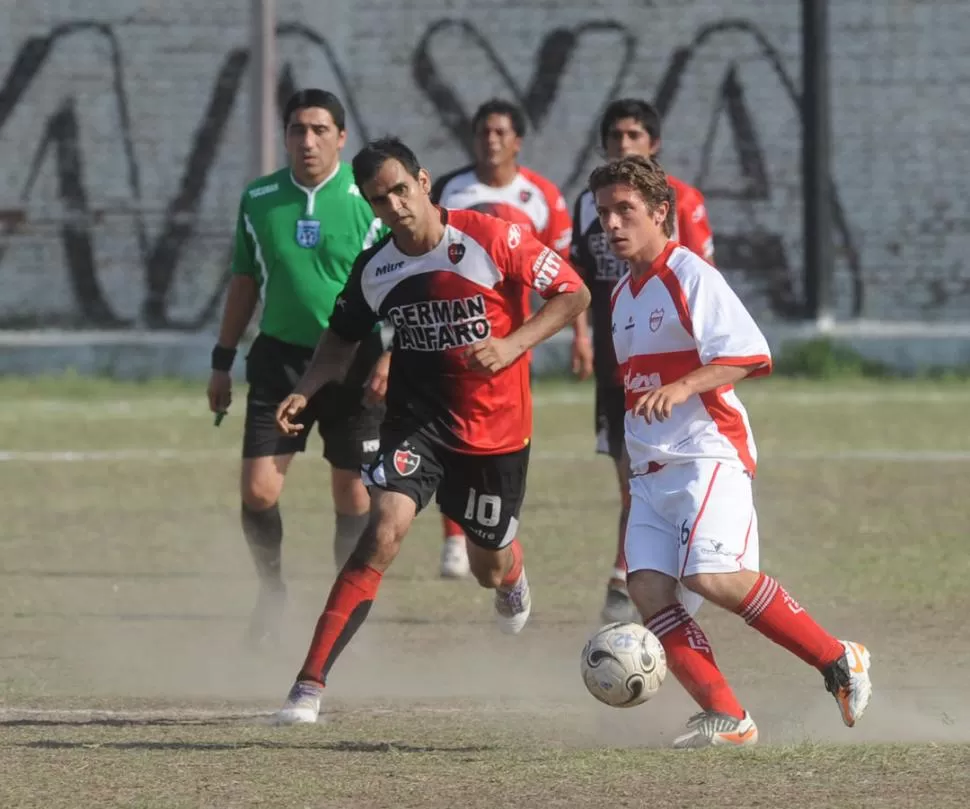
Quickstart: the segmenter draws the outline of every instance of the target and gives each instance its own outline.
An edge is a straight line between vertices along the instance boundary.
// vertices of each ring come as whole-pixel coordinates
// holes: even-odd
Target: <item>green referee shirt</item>
[[[315,346],[329,322],[336,298],[343,288],[358,254],[378,240],[387,231],[355,186],[350,165],[340,162],[334,173],[314,188],[300,186],[288,168],[260,178],[247,186],[240,201],[231,272],[253,277],[260,285],[263,311],[259,326],[261,332],[285,342],[308,347]]]

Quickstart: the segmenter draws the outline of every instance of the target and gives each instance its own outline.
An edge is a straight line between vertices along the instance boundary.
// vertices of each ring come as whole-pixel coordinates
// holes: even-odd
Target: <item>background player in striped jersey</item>
[[[208,388],[209,408],[221,414],[229,408],[232,396],[230,372],[238,344],[262,295],[263,307],[258,334],[245,361],[249,390],[246,405],[241,478],[241,524],[260,579],[260,592],[247,635],[256,644],[276,638],[286,596],[281,571],[282,520],[278,503],[290,463],[306,446],[307,434],[283,437],[275,428],[275,411],[310,362],[313,349],[329,322],[335,300],[360,250],[370,246],[385,231],[354,183],[350,167],[339,160],[346,137],[344,107],[332,93],[309,88],[289,98],[282,116],[289,166],[250,183],[241,198],[229,286]],[[365,339],[345,381],[335,381],[319,392],[304,415],[307,425],[317,421],[330,469],[335,522],[334,554],[339,567],[351,552],[367,520],[369,496],[360,478],[360,465],[376,456],[383,406],[381,402],[390,355],[383,354],[380,331],[376,330]],[[365,382],[371,385],[372,401],[362,402]]]
[[[678,599],[679,585],[744,619],[753,628],[818,670],[836,700],[845,724],[851,727],[863,714],[870,700],[869,653],[861,644],[839,640],[822,628],[775,579],[759,572],[759,534],[752,492],[757,454],[747,415],[732,386],[746,377],[770,373],[771,361],[766,339],[725,279],[704,260],[672,240],[671,192],[662,168],[651,158],[631,156],[593,171],[589,183],[611,252],[630,266],[612,293],[612,333],[625,388],[625,438],[631,466],[631,505],[625,542],[629,592],[650,630],[662,641],[669,669],[702,709],[673,744],[680,748],[754,744],[759,732],[718,668],[707,636]]]
[[[602,621],[639,620],[625,585],[626,567],[623,552],[626,521],[630,506],[628,462],[625,457],[623,436],[624,396],[622,380],[619,375],[610,332],[610,295],[617,281],[626,271],[626,263],[612,254],[597,217],[592,193],[587,188],[577,199],[574,210],[571,259],[584,278],[592,293],[590,312],[593,324],[594,367],[596,382],[595,407],[596,451],[614,458],[621,499],[616,556],[602,612]],[[609,159],[614,160],[633,154],[655,156],[661,147],[660,119],[655,109],[644,100],[628,98],[614,101],[606,109],[600,123],[601,143]],[[673,238],[709,262],[713,262],[713,240],[701,192],[681,180],[668,177],[675,199],[674,228]],[[701,603],[687,594],[692,610]]]
[[[472,119],[474,163],[442,176],[433,184],[431,197],[434,202],[447,208],[477,210],[529,229],[543,243],[568,260],[572,234],[572,224],[566,203],[558,187],[551,180],[517,163],[527,129],[526,117],[520,107],[504,99],[490,99],[477,109]],[[443,577],[454,578],[468,575],[469,567],[465,536],[458,524],[443,515],[444,543],[442,547],[440,572]],[[593,356],[586,320],[584,316],[575,323],[571,355],[572,371],[582,380],[592,373]],[[521,323],[530,316],[533,291],[523,286],[514,290],[517,316]]]
[[[380,457],[368,468],[372,495],[370,520],[351,558],[336,580],[300,672],[278,717],[281,722],[315,722],[318,716],[323,685],[335,660],[367,616],[385,571],[390,566],[417,513],[435,496],[444,514],[458,522],[469,536],[471,569],[481,586],[495,590],[494,604],[500,630],[515,634],[524,627],[532,606],[517,533],[519,511],[524,497],[532,423],[528,351],[575,320],[589,303],[589,292],[569,264],[516,225],[477,212],[436,208],[430,198],[430,178],[410,149],[394,138],[369,144],[353,158],[354,173],[361,190],[393,234],[360,255],[311,364],[293,393],[276,411],[279,430],[291,435],[303,429],[295,420],[315,391],[329,380],[341,378],[358,344],[381,317],[394,324],[394,355],[387,387],[387,416],[381,427]],[[547,301],[525,324],[517,322],[509,286],[528,285]]]

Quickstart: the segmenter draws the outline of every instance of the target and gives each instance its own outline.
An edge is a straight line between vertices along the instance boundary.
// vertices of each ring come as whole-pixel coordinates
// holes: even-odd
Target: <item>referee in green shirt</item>
[[[287,471],[295,453],[304,451],[314,421],[324,442],[324,456],[330,463],[336,526],[334,553],[338,568],[347,560],[368,519],[369,495],[360,478],[360,466],[376,458],[389,360],[378,331],[362,344],[344,382],[325,386],[307,407],[304,432],[289,438],[277,432],[274,412],[302,375],[328,322],[338,293],[343,289],[357,255],[386,234],[354,183],[351,168],[339,159],[346,140],[344,107],[335,95],[317,88],[297,92],[286,104],[282,120],[289,166],[248,184],[240,200],[230,283],[217,344],[213,350],[208,395],[211,411],[224,414],[231,403],[231,370],[237,346],[260,300],[264,303],[258,333],[246,358],[247,397],[241,473],[242,527],[260,579],[260,592],[247,633],[254,646],[276,642],[287,595],[281,573],[282,524],[279,501]]]

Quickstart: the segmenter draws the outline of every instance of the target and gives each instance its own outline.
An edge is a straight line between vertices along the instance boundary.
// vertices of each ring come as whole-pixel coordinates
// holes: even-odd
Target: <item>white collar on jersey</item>
[[[341,161],[338,159],[334,169],[331,173],[313,188],[307,187],[298,182],[291,168],[289,175],[292,183],[307,195],[307,205],[305,213],[308,216],[313,214],[315,203],[315,197],[318,191],[336,177],[341,167]]]

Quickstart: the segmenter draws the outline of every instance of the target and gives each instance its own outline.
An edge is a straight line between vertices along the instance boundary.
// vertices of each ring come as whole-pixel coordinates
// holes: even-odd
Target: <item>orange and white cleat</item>
[[[741,719],[722,713],[711,711],[706,711],[695,715],[688,720],[687,725],[689,732],[676,738],[673,743],[674,749],[700,749],[715,746],[728,746],[741,747],[755,744],[758,739],[758,729],[747,711]]]
[[[872,692],[872,686],[869,674],[870,662],[870,653],[862,644],[848,641],[841,641],[845,653],[823,671],[826,689],[833,695],[839,706],[843,721],[846,726],[851,727],[862,717],[869,703]]]

